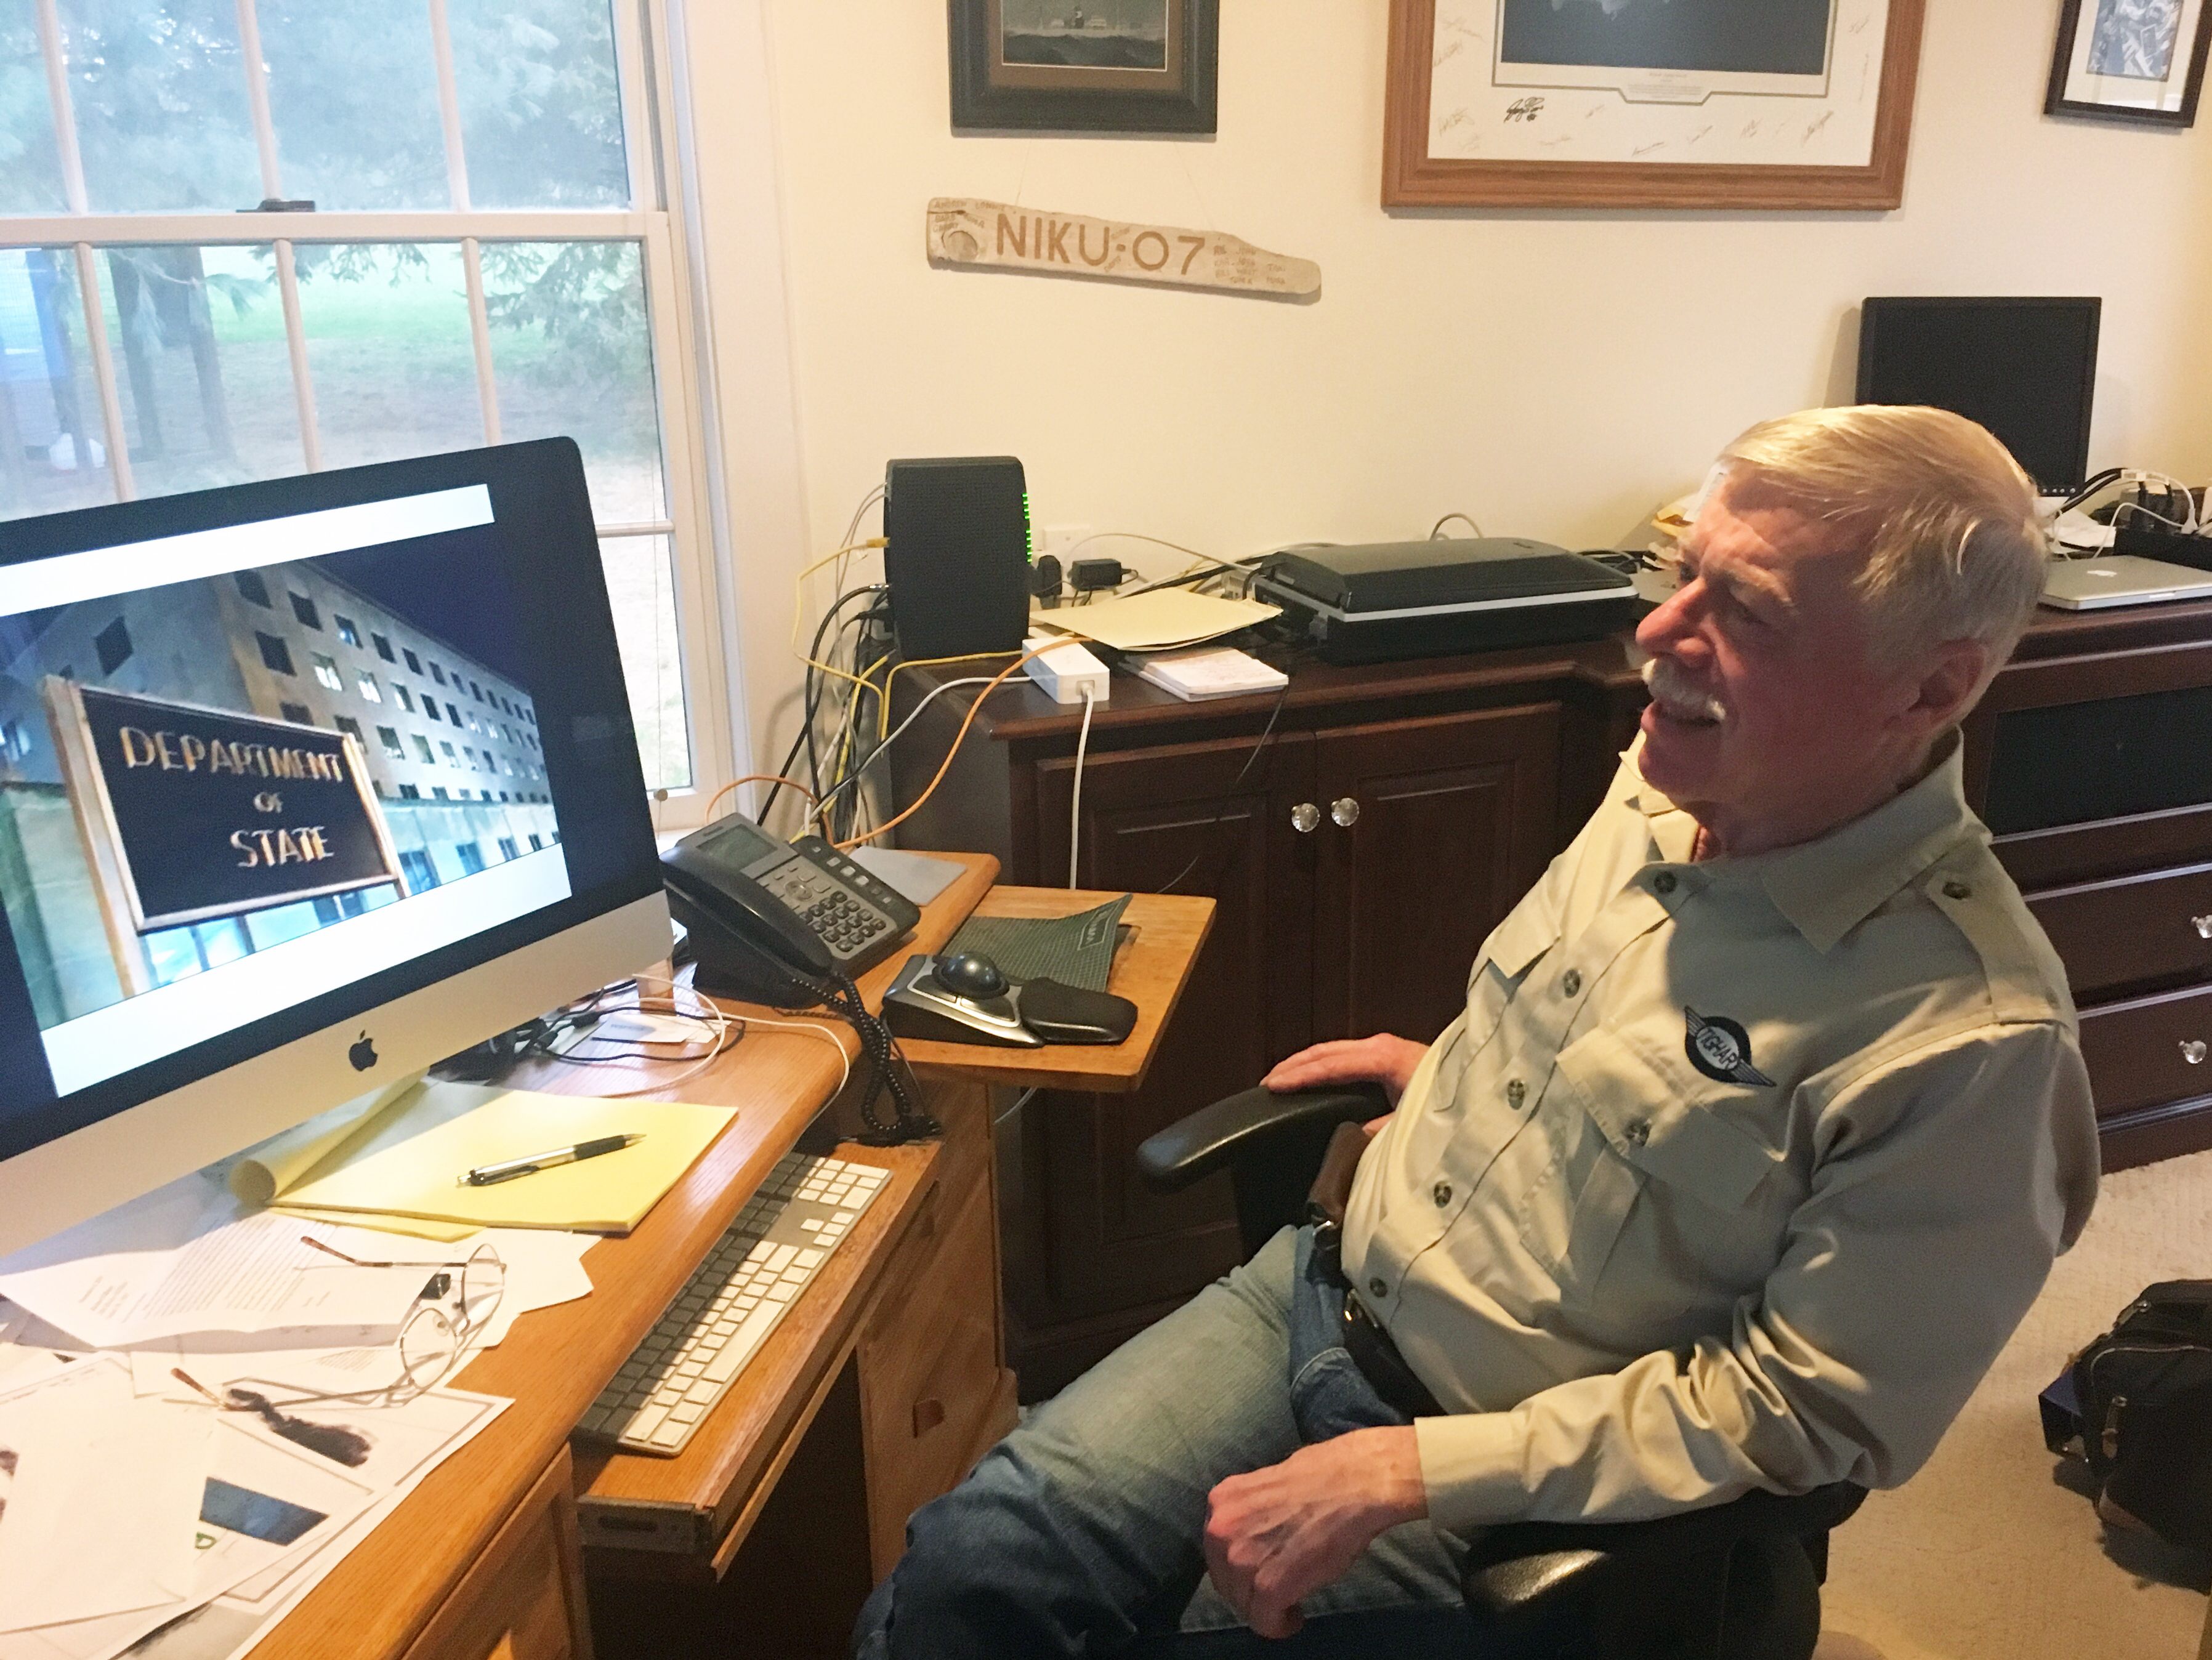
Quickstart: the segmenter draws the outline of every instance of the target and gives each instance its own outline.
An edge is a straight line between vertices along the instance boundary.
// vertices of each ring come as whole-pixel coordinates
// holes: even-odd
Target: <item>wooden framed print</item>
[[[1431,206],[1889,210],[1901,204],[1924,0],[1393,0],[1382,194],[1385,206]]]
[[[1212,133],[1216,129],[1219,0],[948,0],[952,124],[955,131],[1047,131],[1073,132]]]
[[[2184,128],[2193,125],[2212,43],[2212,4],[2206,0],[2064,0],[2045,112]]]

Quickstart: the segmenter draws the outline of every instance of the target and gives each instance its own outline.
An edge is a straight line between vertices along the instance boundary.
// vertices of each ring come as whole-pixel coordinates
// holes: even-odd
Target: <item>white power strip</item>
[[[1049,648],[1024,664],[1026,673],[1058,702],[1071,704],[1084,702],[1086,696],[1099,703],[1109,700],[1110,675],[1107,666],[1079,642],[1062,636],[1032,635],[1024,641],[1024,651]]]

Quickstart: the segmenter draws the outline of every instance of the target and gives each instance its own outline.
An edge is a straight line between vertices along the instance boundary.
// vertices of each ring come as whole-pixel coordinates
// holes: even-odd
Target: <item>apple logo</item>
[[[379,1060],[373,1040],[365,1031],[348,1050],[348,1059],[356,1071],[365,1072],[376,1066]]]

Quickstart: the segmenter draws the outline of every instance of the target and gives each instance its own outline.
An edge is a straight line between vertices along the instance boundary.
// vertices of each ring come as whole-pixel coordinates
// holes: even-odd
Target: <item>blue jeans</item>
[[[1301,1446],[1354,1430],[1410,1421],[1376,1395],[1339,1341],[1342,1295],[1314,1269],[1310,1230],[1283,1231],[1249,1262],[1103,1360],[994,1448],[962,1486],[915,1513],[903,1558],[866,1606],[854,1634],[858,1660],[1021,1660],[1021,1657],[1124,1655],[1191,1660],[1203,1657],[1468,1656],[1474,1642],[1460,1597],[1457,1543],[1422,1521],[1386,1532],[1340,1581],[1305,1599],[1306,1627],[1296,1639],[1273,1643],[1253,1634],[1204,1582],[1202,1538],[1209,1491],[1225,1477],[1278,1464]]]

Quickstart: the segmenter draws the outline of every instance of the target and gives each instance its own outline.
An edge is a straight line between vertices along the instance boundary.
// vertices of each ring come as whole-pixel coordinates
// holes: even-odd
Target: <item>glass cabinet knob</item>
[[[2209,1051],[2206,1043],[2201,1040],[2182,1040],[2179,1046],[2183,1058],[2187,1064],[2193,1066],[2203,1063]]]
[[[1314,803],[1299,803],[1291,809],[1291,820],[1293,829],[1301,835],[1311,834],[1316,828],[1321,821],[1320,809]]]
[[[1360,806],[1356,800],[1348,796],[1336,800],[1331,804],[1330,815],[1334,823],[1340,828],[1350,828],[1357,822],[1360,813]]]
[[[2212,915],[2195,916],[2191,918],[2192,925],[2202,939],[2212,940]]]

